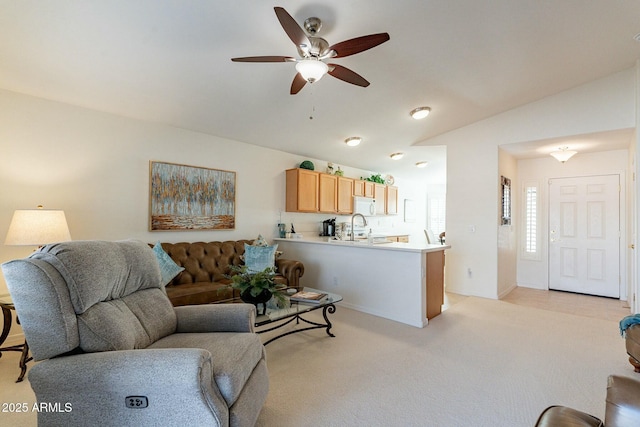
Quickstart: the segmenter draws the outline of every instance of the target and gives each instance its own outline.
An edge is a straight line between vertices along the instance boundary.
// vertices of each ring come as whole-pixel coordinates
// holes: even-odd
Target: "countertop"
[[[451,245],[435,245],[423,243],[406,243],[394,242],[369,244],[367,240],[355,241],[343,241],[331,240],[330,242],[328,237],[306,237],[300,238],[293,238],[289,239],[281,238],[272,239],[277,242],[279,241],[300,244],[309,244],[326,245],[342,247],[349,247],[361,249],[376,250],[402,251],[411,252],[433,252],[440,251],[451,248]]]

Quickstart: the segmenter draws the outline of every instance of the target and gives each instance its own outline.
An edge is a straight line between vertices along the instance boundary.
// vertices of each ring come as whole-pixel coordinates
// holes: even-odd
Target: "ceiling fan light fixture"
[[[313,83],[319,80],[328,72],[328,68],[327,64],[319,60],[315,59],[304,59],[296,63],[296,69],[307,82]]]
[[[415,166],[419,168],[423,168],[427,166],[428,162],[426,161],[422,161],[415,163]]]
[[[363,138],[355,136],[357,137],[350,137],[346,139],[345,140],[344,142],[349,146],[353,147],[359,145],[362,141],[362,139]]]
[[[391,154],[390,157],[392,160],[400,160],[404,155],[405,154],[401,152],[398,152]]]
[[[419,120],[427,117],[431,111],[430,107],[419,107],[412,110],[411,109],[410,116],[415,119]]]
[[[566,147],[561,147],[557,150],[550,153],[550,155],[560,162],[564,163],[568,160],[574,155],[578,153],[576,152],[578,151],[570,150],[565,146]]]

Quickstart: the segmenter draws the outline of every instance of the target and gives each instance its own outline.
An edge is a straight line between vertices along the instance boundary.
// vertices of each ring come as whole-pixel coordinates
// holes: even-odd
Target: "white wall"
[[[276,236],[278,221],[294,223],[299,231],[317,232],[321,221],[333,215],[283,213],[285,202],[285,170],[296,167],[304,158],[291,154],[159,124],[130,119],[6,91],[0,91],[0,244],[4,240],[14,209],[34,209],[39,203],[49,209],[64,209],[73,239],[99,239],[112,240],[134,238],[149,242],[162,241],[224,240],[256,237],[260,232],[268,239]],[[149,160],[228,170],[237,172],[236,229],[229,231],[148,232],[149,198]],[[423,239],[426,198],[425,183],[408,181],[396,175],[396,183],[399,188],[400,214],[389,218],[375,218],[372,222],[373,228],[392,230]],[[35,248],[0,245],[0,262],[27,256]],[[403,223],[404,198],[414,199],[417,210],[416,223]],[[340,165],[348,177],[370,176],[370,172]],[[4,279],[0,277],[0,295],[7,292]],[[314,160],[317,170],[324,170],[327,163]]]
[[[497,231],[496,173],[499,169],[497,147],[504,144],[545,139],[636,127],[635,69],[632,68],[503,113],[423,142],[424,145],[447,145],[447,243],[453,245],[447,254],[446,270],[448,291],[493,298],[498,298],[497,257]]]
[[[283,212],[285,204],[285,170],[296,167],[304,158],[291,154],[159,124],[130,119],[6,91],[0,92],[0,244],[4,240],[14,209],[31,209],[42,203],[46,209],[64,209],[73,240],[92,239],[112,240],[134,238],[149,242],[162,241],[205,241],[253,238],[261,233],[268,239],[276,236],[278,222],[294,223],[298,232],[318,233],[321,220],[333,217],[327,214],[304,214]],[[227,231],[148,232],[149,198],[149,164],[151,160],[236,171],[236,229]],[[426,208],[426,183],[407,180],[396,175],[396,184],[399,189],[399,215],[371,218],[373,231],[389,231],[400,234],[409,234],[412,239],[424,239]],[[0,262],[28,256],[34,248],[0,245]],[[414,199],[416,209],[416,223],[404,223],[404,198]],[[369,176],[371,172],[340,165],[348,177]],[[14,326],[7,344],[16,344],[21,338],[20,329]],[[0,274],[0,295],[8,293],[4,279]],[[324,170],[327,164],[313,159],[317,170]]]
[[[548,238],[549,232],[548,223],[549,201],[548,183],[550,178],[556,178],[598,175],[616,174],[620,175],[621,190],[620,195],[621,202],[620,207],[621,242],[620,246],[622,283],[626,283],[626,251],[628,235],[627,230],[626,179],[629,154],[628,150],[614,150],[605,152],[577,154],[564,164],[559,162],[550,156],[543,158],[518,160],[518,180],[521,186],[528,182],[534,182],[538,183],[539,213],[540,259],[536,260],[523,259],[519,255],[517,263],[517,278],[518,286],[540,289],[548,289]],[[621,290],[621,299],[626,299],[627,291],[624,285]],[[519,254],[522,253],[523,238],[519,238]],[[517,193],[522,194],[522,186]]]
[[[517,161],[513,156],[499,148],[499,172],[496,180],[498,188],[498,193],[497,198],[499,214],[496,221],[500,221],[501,207],[501,184],[500,177],[503,176],[511,180],[511,208],[512,216],[510,225],[498,225],[498,263],[497,267],[498,283],[497,295],[500,298],[506,295],[517,286],[517,231],[520,226],[520,218],[518,214],[521,204],[519,188],[519,181],[517,173]]]

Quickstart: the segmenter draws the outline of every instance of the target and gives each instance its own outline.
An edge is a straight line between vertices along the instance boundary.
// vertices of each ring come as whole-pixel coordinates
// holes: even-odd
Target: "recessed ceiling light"
[[[350,137],[344,140],[344,142],[349,146],[356,146],[360,144],[362,140],[362,138],[360,137]]]
[[[417,120],[422,119],[428,116],[431,110],[430,107],[419,107],[412,110],[411,109],[410,116],[413,118]]]
[[[419,168],[423,168],[427,166],[428,162],[424,161],[420,161],[420,162],[415,163],[415,166]]]
[[[390,155],[390,158],[394,160],[398,160],[402,158],[404,155],[404,153],[398,152],[397,152]]]

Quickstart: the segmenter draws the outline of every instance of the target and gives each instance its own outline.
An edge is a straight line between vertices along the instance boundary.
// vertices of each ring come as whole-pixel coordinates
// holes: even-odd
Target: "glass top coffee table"
[[[298,324],[302,321],[310,326],[292,330],[281,334],[267,340],[264,345],[282,337],[296,333],[314,329],[325,329],[327,334],[331,337],[335,336],[331,331],[332,324],[327,315],[334,313],[336,309],[335,303],[342,301],[342,296],[336,294],[321,290],[305,287],[304,291],[318,292],[327,294],[327,298],[317,303],[307,303],[291,301],[287,298],[286,308],[266,308],[265,314],[257,315],[255,322],[255,327],[260,327],[278,323],[277,325],[255,331],[260,334],[278,329],[294,321]],[[319,323],[302,318],[302,314],[322,309],[322,313],[325,323]]]

